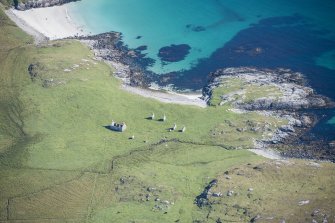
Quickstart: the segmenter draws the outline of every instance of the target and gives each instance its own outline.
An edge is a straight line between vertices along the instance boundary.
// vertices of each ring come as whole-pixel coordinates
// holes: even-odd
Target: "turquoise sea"
[[[168,81],[160,84],[172,84],[180,88],[199,89],[206,84],[206,78],[209,72],[225,67],[244,66],[252,66],[264,68],[272,68],[283,67],[304,73],[307,77],[309,84],[319,92],[335,100],[335,0],[182,0],[83,0],[69,5],[71,16],[88,31],[95,34],[111,31],[117,31],[123,33],[123,42],[130,48],[145,46],[143,53],[149,58],[154,59],[155,63],[146,68],[160,77],[168,77]],[[326,119],[321,121],[315,134],[323,134],[335,139],[335,128],[334,121],[330,121],[335,115],[335,110],[327,110]],[[166,61],[159,56],[159,51],[165,47],[170,47],[170,56]],[[184,48],[174,48],[170,46],[183,46]],[[256,53],[255,49],[261,49],[260,53]]]

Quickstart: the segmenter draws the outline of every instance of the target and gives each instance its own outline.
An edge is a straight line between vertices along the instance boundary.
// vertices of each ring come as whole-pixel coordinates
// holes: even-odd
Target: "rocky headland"
[[[327,97],[317,94],[308,84],[303,74],[286,69],[258,69],[246,67],[241,68],[232,68],[220,69],[209,74],[209,82],[203,89],[203,97],[209,106],[213,105],[211,100],[214,98],[219,101],[218,106],[222,106],[228,103],[232,105],[234,111],[241,112],[257,112],[267,116],[273,116],[287,120],[287,124],[280,126],[273,132],[271,136],[264,134],[264,140],[255,140],[254,145],[256,149],[266,150],[272,148],[279,152],[281,156],[288,157],[295,157],[309,159],[323,159],[335,161],[335,149],[330,143],[320,139],[312,139],[303,135],[319,122],[320,117],[310,110],[317,110],[330,108],[334,107],[334,103]],[[89,46],[93,51],[97,59],[104,60],[113,66],[116,70],[115,75],[122,80],[127,85],[146,88],[156,81],[158,76],[147,70],[147,67],[151,65],[154,61],[141,52],[147,47],[143,46],[136,49],[131,49],[122,42],[122,34],[117,32],[109,32],[97,35],[84,37],[78,37],[79,40]],[[256,126],[250,126],[252,131],[261,132],[266,132],[266,129],[260,128]],[[214,93],[220,88],[228,89],[219,96]],[[231,79],[232,81],[236,86],[228,86]]]
[[[308,84],[303,74],[286,69],[259,69],[245,67],[241,68],[232,68],[220,69],[209,74],[209,82],[203,89],[203,97],[209,106],[213,105],[212,98],[219,98],[218,106],[222,106],[228,103],[232,105],[234,111],[241,112],[258,112],[268,116],[273,116],[287,120],[287,124],[282,126],[278,126],[271,136],[265,135],[263,140],[255,140],[254,145],[256,149],[265,150],[269,148],[273,148],[281,153],[279,154],[286,157],[295,157],[309,159],[325,159],[335,161],[335,151],[334,146],[328,142],[318,139],[312,140],[304,135],[307,132],[319,121],[320,117],[312,111],[334,107],[334,103],[327,97],[317,94]],[[157,81],[157,76],[145,69],[155,62],[151,59],[146,57],[142,51],[146,46],[139,47],[138,49],[131,49],[122,42],[122,34],[117,32],[109,32],[97,35],[84,37],[78,37],[79,40],[89,46],[93,51],[97,59],[104,60],[113,66],[116,70],[115,75],[122,80],[127,85],[148,88],[152,82]],[[219,96],[214,93],[220,88],[224,88],[228,90]],[[261,132],[265,132],[265,130],[256,126],[249,127],[254,131]],[[237,85],[232,87],[228,85],[231,80]]]
[[[151,58],[146,58],[142,51],[146,49],[146,46],[143,46],[136,49],[129,49],[122,41],[122,34],[117,32],[109,32],[96,35],[83,37],[77,37],[80,41],[89,46],[94,53],[97,59],[101,59],[104,60],[115,68],[115,75],[119,78],[123,80],[123,82],[132,86],[147,87],[149,83],[153,80],[154,76],[150,72],[146,70],[146,67],[155,62]]]
[[[230,103],[236,112],[258,112],[270,116],[275,116],[287,120],[287,124],[283,126],[279,126],[271,136],[264,136],[264,140],[255,140],[255,147],[263,149],[271,147],[277,149],[285,156],[305,158],[313,158],[330,159],[335,160],[335,149],[333,144],[324,142],[318,139],[310,141],[304,134],[318,122],[319,117],[308,110],[315,109],[323,109],[333,107],[334,103],[329,99],[321,95],[316,94],[312,88],[308,86],[303,74],[284,69],[268,70],[264,69],[244,68],[230,68],[226,69],[221,69],[209,74],[209,81],[203,90],[203,96],[207,101],[208,105],[222,106]],[[129,48],[122,40],[122,34],[117,32],[109,32],[96,35],[86,36],[79,36],[82,34],[77,34],[75,38],[89,46],[94,53],[96,59],[105,61],[115,68],[114,74],[119,78],[127,85],[134,87],[139,87],[148,88],[154,82],[160,83],[160,76],[150,72],[147,68],[155,62],[153,59],[146,57],[145,51],[148,46],[141,46],[135,49]],[[18,3],[16,9],[23,10],[33,8],[46,7],[68,3],[77,0],[43,0],[31,1],[31,0],[24,3]],[[263,133],[267,127],[249,126],[251,130]],[[170,48],[166,48],[167,52],[160,53],[168,57],[167,61],[170,61],[171,55],[175,59],[176,54],[170,55]],[[228,89],[220,93],[222,94],[217,96],[218,89]],[[185,54],[187,54],[187,46],[182,46],[186,49]],[[213,103],[213,97],[218,103]],[[229,86],[231,79],[233,84]]]
[[[278,69],[274,70],[249,68],[229,68],[217,70],[209,75],[209,85],[203,89],[203,94],[208,104],[214,106],[223,106],[228,103],[232,105],[237,112],[258,112],[270,116],[275,116],[287,120],[287,124],[278,127],[270,137],[264,137],[264,139],[255,141],[255,147],[259,149],[274,148],[280,151],[281,155],[285,156],[311,159],[314,158],[335,160],[335,150],[329,142],[324,142],[320,139],[314,140],[302,138],[306,132],[310,129],[317,123],[319,118],[312,110],[332,108],[335,104],[330,99],[314,92],[312,88],[308,86],[303,74],[286,69]],[[230,89],[227,93],[221,89]],[[254,131],[263,131],[256,127]]]

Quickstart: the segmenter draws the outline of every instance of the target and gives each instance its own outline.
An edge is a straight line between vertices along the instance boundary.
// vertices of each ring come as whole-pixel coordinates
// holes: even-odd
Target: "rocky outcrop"
[[[146,57],[142,52],[146,48],[143,46],[136,49],[129,49],[122,41],[122,37],[121,33],[115,32],[108,32],[92,36],[82,37],[77,37],[79,40],[89,46],[94,53],[96,58],[104,60],[108,63],[115,68],[115,75],[124,81],[123,82],[132,86],[136,86],[147,87],[147,84],[151,82],[151,73],[145,69],[147,67],[154,63],[154,60]]]
[[[312,141],[309,139],[303,139],[303,144],[301,137],[312,127],[316,124],[319,118],[311,111],[323,108],[330,108],[334,107],[334,103],[328,98],[317,94],[311,87],[307,86],[303,74],[284,69],[278,69],[274,70],[247,68],[230,68],[218,70],[210,74],[210,78],[208,86],[204,88],[203,94],[210,106],[213,97],[222,102],[217,105],[222,105],[229,103],[237,110],[243,112],[258,112],[268,116],[277,117],[286,120],[286,124],[279,126],[269,135],[264,136],[263,140],[254,140],[254,146],[258,149],[266,149],[270,147],[274,147],[280,150],[281,155],[288,157],[309,158],[326,159],[335,160],[335,150],[331,148],[330,144],[319,139]],[[219,96],[214,92],[218,88],[232,87],[231,82],[235,83],[238,79],[238,84],[234,86],[233,91]],[[269,90],[266,92],[258,92],[262,87]]]
[[[230,95],[223,95],[221,98],[223,102],[228,101],[233,101],[234,106],[241,109],[250,110],[295,110],[304,109],[321,108],[334,106],[330,99],[320,95],[316,94],[312,88],[306,86],[304,77],[301,73],[295,72],[285,69],[269,70],[265,69],[263,70],[251,68],[230,68],[226,69],[221,69],[210,74],[210,83],[204,90],[204,94],[208,99],[211,97],[213,89],[217,88],[225,80],[232,78],[238,78],[242,80],[244,85],[269,86],[276,88],[282,95],[275,97],[269,97],[266,95],[263,97],[256,98],[247,102],[242,100],[235,100],[234,97],[237,94],[243,94],[242,90]]]
[[[79,0],[28,0],[23,2],[21,1],[14,1],[15,7],[18,10],[27,10],[33,8],[38,8],[49,7],[58,5],[62,5],[70,2],[81,1]]]
[[[206,206],[211,204],[209,202],[209,197],[213,194],[209,191],[211,191],[211,189],[217,185],[218,181],[217,179],[214,179],[205,187],[201,194],[196,197],[195,202],[196,205],[201,208]]]

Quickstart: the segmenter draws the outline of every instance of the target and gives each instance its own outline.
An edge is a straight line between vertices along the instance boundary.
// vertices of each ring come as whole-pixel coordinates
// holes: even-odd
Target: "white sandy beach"
[[[39,33],[52,40],[75,36],[78,35],[85,35],[83,28],[76,25],[71,17],[68,12],[68,6],[66,5],[32,9],[25,11],[20,11],[12,9],[8,10],[7,13],[15,23],[25,31],[36,38],[36,33]],[[31,30],[32,28],[35,32]]]
[[[6,11],[6,14],[23,30],[34,37],[36,43],[40,43],[49,40],[61,39],[78,35],[89,35],[83,31],[83,28],[76,25],[68,13],[68,5],[66,5],[34,9],[24,11],[20,11],[12,9]],[[154,99],[164,103],[169,103],[195,106],[203,108],[207,107],[206,101],[202,100],[200,94],[181,94],[171,91],[163,92],[158,90],[146,89],[132,87],[124,83],[121,88],[121,89],[131,93],[139,95],[143,97]],[[270,159],[281,159],[280,155],[272,151],[256,149],[250,149],[249,151]],[[113,64],[113,68],[119,64]]]
[[[34,37],[36,42],[40,43],[48,39],[52,40],[65,38],[80,35],[89,35],[85,33],[83,28],[75,24],[68,12],[68,6],[66,5],[32,9],[25,11],[20,11],[13,9],[7,10],[7,15],[23,30]],[[144,97],[155,99],[165,103],[170,103],[186,105],[192,105],[204,108],[208,106],[205,101],[199,98],[202,95],[189,94],[185,95],[172,92],[164,93],[160,91],[150,90],[146,90],[144,89],[131,87],[127,85],[123,85],[122,89],[132,93],[140,95]]]
[[[130,85],[122,85],[122,89],[135,94],[140,95],[147,98],[151,98],[159,101],[165,103],[169,103],[185,105],[191,105],[203,108],[207,108],[207,104],[204,100],[200,99],[201,95],[195,94],[180,94],[173,92],[167,92],[167,93],[159,91],[147,89],[138,88],[129,86]]]

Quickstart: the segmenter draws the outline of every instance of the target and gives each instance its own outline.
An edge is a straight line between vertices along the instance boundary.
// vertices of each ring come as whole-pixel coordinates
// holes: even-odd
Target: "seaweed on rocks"
[[[313,127],[317,124],[321,117],[314,110],[326,110],[334,107],[334,102],[329,98],[318,94],[308,85],[303,74],[286,69],[259,69],[247,67],[241,68],[234,68],[220,69],[214,72],[209,75],[209,83],[203,90],[203,94],[209,104],[213,95],[213,91],[225,81],[231,78],[238,78],[242,80],[244,85],[267,86],[275,87],[282,94],[277,97],[262,96],[246,101],[240,98],[236,99],[235,95],[225,95],[221,96],[222,104],[227,102],[231,103],[233,107],[246,112],[251,111],[259,112],[265,115],[279,117],[288,121],[287,125],[279,126],[271,137],[266,139],[255,141],[255,147],[260,149],[273,148],[277,149],[284,156],[289,157],[313,159],[319,159],[335,161],[335,149],[329,141],[317,137],[315,138],[310,134],[305,134]]]
[[[28,0],[23,2],[21,1],[14,1],[14,5],[17,10],[23,10],[21,11],[28,10],[34,8],[52,7],[53,6],[66,4],[72,2],[79,1],[81,0]]]
[[[191,48],[189,45],[185,44],[181,44],[177,45],[173,44],[172,45],[163,47],[159,50],[158,56],[161,60],[161,61],[166,63],[173,62],[178,62],[184,60],[186,56],[190,53]]]
[[[100,34],[91,36],[77,37],[81,41],[89,46],[93,51],[96,57],[104,60],[110,63],[116,70],[115,75],[120,78],[124,80],[124,82],[133,86],[147,87],[150,82],[154,79],[154,75],[149,71],[146,68],[150,66],[155,62],[153,59],[147,58],[145,54],[141,52],[147,49],[145,45],[136,49],[131,49],[123,43],[122,38],[122,34],[118,32],[109,32]]]

